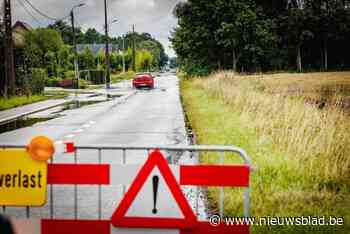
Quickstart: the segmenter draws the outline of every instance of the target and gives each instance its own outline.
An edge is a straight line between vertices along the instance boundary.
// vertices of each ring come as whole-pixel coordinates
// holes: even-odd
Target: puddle
[[[52,119],[56,117],[51,117],[49,118],[26,118],[20,119],[4,124],[0,126],[0,133],[2,133],[15,130],[18,129],[31,126],[37,123],[47,121]]]
[[[61,109],[55,112],[55,113],[59,113],[68,110],[78,109],[83,107],[86,106],[101,103],[113,100],[122,96],[124,96],[119,94],[117,95],[112,95],[108,94],[106,99],[91,100],[75,101],[74,101],[64,104]]]
[[[54,111],[46,113],[43,117],[29,117],[29,116],[19,119],[10,122],[2,125],[0,125],[0,134],[3,133],[19,129],[26,127],[29,127],[37,123],[43,122],[54,119],[65,115],[60,113],[67,110],[71,110],[81,108],[85,106],[96,104],[109,101],[121,96],[123,95],[113,95],[115,96],[110,95],[107,99],[101,100],[78,101],[75,101],[64,104],[63,105],[58,107],[58,111],[56,108]]]
[[[110,99],[106,99],[108,100],[100,100],[82,101],[75,101],[65,104],[64,104],[62,109],[54,113],[58,113],[63,111],[77,109],[81,108],[85,106],[96,104],[112,100]]]

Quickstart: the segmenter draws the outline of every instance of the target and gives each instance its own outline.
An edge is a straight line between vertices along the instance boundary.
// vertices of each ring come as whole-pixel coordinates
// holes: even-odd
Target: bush
[[[84,89],[88,88],[88,87],[91,83],[91,82],[81,79],[79,81],[79,89]]]
[[[104,70],[90,70],[90,77],[89,81],[94,84],[101,84],[105,83],[105,74]]]
[[[32,75],[31,79],[29,83],[30,90],[32,94],[39,94],[43,92],[45,87],[45,80],[47,79],[47,75],[45,70],[43,69],[32,69]]]
[[[80,70],[79,77],[80,79],[89,80],[89,72],[91,71],[87,70],[82,70],[81,72]]]
[[[65,72],[64,73],[64,78],[67,79],[71,79],[75,78],[75,71],[67,71]]]
[[[59,87],[60,81],[63,79],[59,77],[49,77],[51,78],[47,78],[45,81],[45,85],[49,87]]]

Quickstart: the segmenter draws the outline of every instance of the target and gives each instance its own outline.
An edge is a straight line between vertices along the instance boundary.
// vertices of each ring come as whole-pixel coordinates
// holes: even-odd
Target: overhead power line
[[[69,15],[65,16],[61,18],[58,18],[52,17],[48,15],[40,10],[35,6],[28,0],[23,0],[29,5],[30,5],[31,8],[39,14],[44,17],[51,20],[58,21],[63,20],[69,17]]]
[[[18,0],[18,2],[29,16],[40,26],[42,26],[42,24],[39,19],[34,16],[26,6],[22,0]]]
[[[2,21],[4,16],[4,2],[3,0],[0,4],[0,21]]]

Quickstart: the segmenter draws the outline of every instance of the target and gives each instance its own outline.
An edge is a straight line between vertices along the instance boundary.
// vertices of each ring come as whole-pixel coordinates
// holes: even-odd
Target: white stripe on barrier
[[[136,177],[137,174],[140,170],[143,165],[133,164],[110,164],[110,184],[113,185],[127,185],[131,184]],[[178,165],[169,165],[177,181],[179,182],[180,172],[180,166]]]

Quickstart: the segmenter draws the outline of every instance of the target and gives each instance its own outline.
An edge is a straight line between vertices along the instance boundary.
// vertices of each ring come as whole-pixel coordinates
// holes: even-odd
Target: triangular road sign
[[[111,223],[116,227],[150,228],[172,228],[183,229],[192,228],[197,225],[197,219],[186,199],[181,190],[181,189],[166,160],[160,151],[156,150],[150,154],[148,159],[141,169],[114,213],[111,218]],[[155,215],[153,216],[128,216],[127,213],[129,209],[135,201],[135,199],[140,191],[145,185],[151,174],[155,170],[159,171],[160,176],[164,179],[166,185],[174,199],[169,198],[169,201],[175,200],[183,216],[182,218],[161,216]],[[159,180],[159,176],[153,176],[153,181],[155,178],[157,185]],[[157,209],[153,209],[152,212],[157,214]],[[154,180],[153,182],[153,188],[154,186]],[[157,208],[161,210],[161,207]]]

